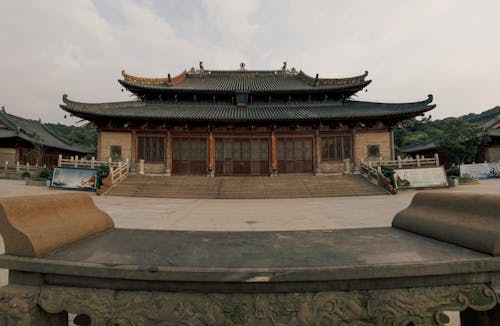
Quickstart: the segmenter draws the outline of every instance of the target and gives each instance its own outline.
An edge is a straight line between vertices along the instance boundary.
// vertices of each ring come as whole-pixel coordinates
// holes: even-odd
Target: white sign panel
[[[424,188],[443,187],[448,186],[445,172],[444,167],[435,167],[431,168],[403,169],[396,169],[394,176],[396,183],[396,187],[402,189]]]
[[[462,176],[467,175],[472,177],[476,179],[496,178],[500,177],[499,169],[499,165],[496,163],[480,163],[478,164],[472,164],[460,165],[460,175]]]

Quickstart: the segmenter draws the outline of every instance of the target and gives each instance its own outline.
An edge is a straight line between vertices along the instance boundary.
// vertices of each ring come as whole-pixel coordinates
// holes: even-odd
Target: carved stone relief
[[[500,289],[487,284],[382,290],[321,292],[317,293],[301,293],[223,294],[177,293],[160,292],[99,290],[95,289],[43,286],[39,301],[40,306],[49,313],[58,313],[64,310],[77,314],[87,314],[93,321],[92,325],[222,325],[393,325],[406,325],[411,322],[417,325],[440,325],[437,316],[440,311],[461,311],[469,307],[479,311],[491,310],[500,301]]]

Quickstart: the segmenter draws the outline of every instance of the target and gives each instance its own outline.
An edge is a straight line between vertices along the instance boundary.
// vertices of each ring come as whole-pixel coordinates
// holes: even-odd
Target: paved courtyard
[[[125,228],[185,230],[229,231],[298,230],[353,228],[390,226],[392,219],[397,212],[408,206],[416,191],[402,191],[396,195],[391,195],[356,197],[279,199],[256,199],[234,200],[206,199],[169,199],[103,196],[97,196],[91,193],[96,204],[111,215],[117,227]],[[15,180],[0,180],[0,197],[30,195],[53,194],[64,192],[43,187],[25,185],[23,181]],[[500,179],[484,180],[477,184],[437,190],[421,190],[426,191],[460,192],[465,191],[487,193],[500,193]],[[7,283],[7,271],[0,269],[0,284]],[[0,252],[3,252],[3,242],[0,241]]]

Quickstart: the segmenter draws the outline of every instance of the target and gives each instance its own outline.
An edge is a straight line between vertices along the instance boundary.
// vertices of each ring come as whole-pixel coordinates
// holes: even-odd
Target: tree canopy
[[[398,152],[400,147],[419,144],[428,144],[432,143],[437,146],[440,150],[448,153],[455,163],[469,162],[474,161],[480,145],[487,143],[490,139],[485,133],[483,127],[477,124],[469,122],[462,117],[458,118],[448,118],[441,120],[431,121],[430,119],[426,119],[419,121],[415,119],[408,120],[405,124],[403,128],[395,130],[395,142]]]
[[[98,135],[97,131],[95,127],[88,126],[80,127],[74,126],[70,126],[58,123],[57,124],[51,123],[44,124],[53,132],[58,136],[68,140],[74,143],[85,146],[93,150],[95,155],[97,148],[97,139]]]

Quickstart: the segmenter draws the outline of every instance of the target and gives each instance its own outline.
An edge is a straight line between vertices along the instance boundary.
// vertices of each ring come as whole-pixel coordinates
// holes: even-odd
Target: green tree
[[[462,118],[446,118],[448,119],[441,120],[430,128],[427,132],[434,143],[443,151],[447,152],[456,164],[474,161],[480,145],[486,143],[490,140],[481,126],[474,123],[468,122]]]

